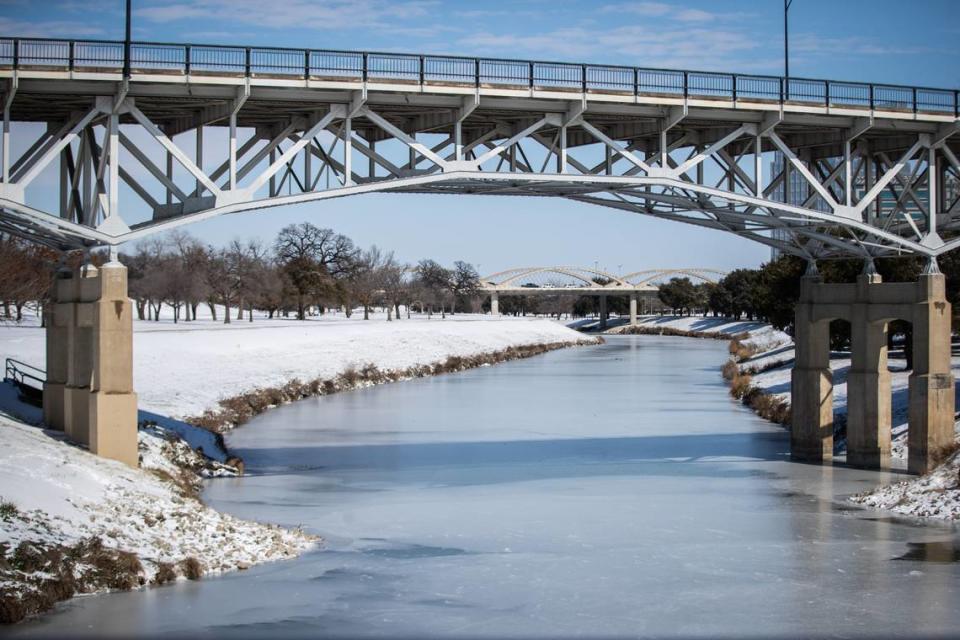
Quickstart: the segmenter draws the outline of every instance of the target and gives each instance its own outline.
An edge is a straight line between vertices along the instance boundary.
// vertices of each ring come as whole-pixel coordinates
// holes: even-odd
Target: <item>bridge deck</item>
[[[758,122],[782,117],[778,130],[786,136],[803,136],[791,144],[823,157],[838,155],[843,133],[863,118],[873,123],[866,136],[876,141],[875,150],[893,152],[909,146],[914,133],[936,133],[939,127],[958,120],[960,97],[957,90],[707,72],[596,65],[438,56],[133,42],[129,93],[141,110],[170,133],[188,130],[200,123],[210,126],[226,125],[231,102],[249,86],[249,97],[236,116],[239,127],[276,128],[298,114],[308,116],[328,104],[349,104],[358,93],[383,116],[407,133],[451,133],[457,111],[471,100],[480,104],[463,123],[464,132],[486,131],[507,119],[524,126],[523,120],[549,113],[565,114],[575,103],[585,103],[592,121],[614,139],[634,141],[657,137],[663,119],[678,112],[687,114],[674,130],[694,132],[705,144],[721,139],[730,123]],[[18,92],[10,113],[14,121],[60,122],[89,105],[91,95],[114,96],[123,77],[123,42],[0,38],[0,78],[17,77]],[[390,135],[360,118],[353,127],[367,140],[384,140]],[[590,134],[571,126],[567,144],[572,147],[596,142]]]

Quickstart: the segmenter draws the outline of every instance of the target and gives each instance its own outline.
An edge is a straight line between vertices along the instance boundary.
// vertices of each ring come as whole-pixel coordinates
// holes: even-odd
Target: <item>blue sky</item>
[[[613,63],[634,65],[779,74],[783,71],[783,0],[656,2],[525,0],[470,2],[422,0],[134,0],[134,39],[144,40],[402,51]],[[297,206],[206,222],[190,229],[205,240],[219,244],[234,237],[271,236],[284,224],[306,220],[346,233],[362,245],[376,244],[396,250],[401,259],[413,260],[429,256],[445,262],[463,258],[488,271],[527,263],[599,264],[612,270],[670,266],[730,267],[756,264],[768,258],[768,249],[732,236],[556,200],[426,196],[365,196]],[[960,3],[955,0],[794,0],[790,13],[791,75],[947,87],[960,87]],[[0,0],[0,35],[123,38],[123,0]]]

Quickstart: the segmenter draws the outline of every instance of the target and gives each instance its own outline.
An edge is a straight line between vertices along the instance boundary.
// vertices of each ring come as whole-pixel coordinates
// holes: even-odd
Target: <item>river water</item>
[[[604,346],[569,349],[497,366],[304,401],[268,412],[229,436],[229,444],[247,461],[247,477],[209,482],[204,498],[214,507],[247,518],[303,526],[326,537],[325,548],[301,557],[201,581],[71,601],[49,617],[16,629],[16,635],[157,634],[239,638],[296,636],[491,637],[902,635],[945,635],[960,629],[960,534],[948,525],[921,526],[844,504],[843,497],[892,479],[891,474],[789,463],[787,432],[760,420],[730,399],[718,372],[727,346],[720,341],[636,336],[610,338]]]

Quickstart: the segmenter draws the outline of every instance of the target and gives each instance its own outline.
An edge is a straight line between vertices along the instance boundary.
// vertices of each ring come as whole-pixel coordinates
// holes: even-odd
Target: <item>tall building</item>
[[[772,200],[784,202],[793,205],[802,205],[812,193],[812,188],[798,171],[793,170],[788,173],[788,181],[780,183],[770,196]],[[781,151],[775,151],[770,166],[770,175],[773,179],[784,170],[785,162],[785,156]],[[819,211],[829,211],[829,208],[823,198],[817,197],[809,207]],[[774,229],[771,233],[771,238],[788,241],[790,237],[789,233],[782,229]],[[771,247],[771,260],[777,259],[782,253],[777,247]]]

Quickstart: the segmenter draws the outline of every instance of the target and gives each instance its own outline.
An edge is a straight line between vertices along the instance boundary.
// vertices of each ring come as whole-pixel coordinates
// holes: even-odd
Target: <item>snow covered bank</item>
[[[161,430],[145,429],[139,434],[143,463],[140,471],[100,457],[62,441],[62,434],[43,431],[0,415],[0,501],[0,621],[9,622],[40,612],[71,595],[151,584],[245,567],[261,562],[292,557],[317,543],[315,537],[296,530],[285,530],[277,526],[243,521],[207,508],[190,494],[194,476],[183,475],[183,465],[196,465],[197,470],[208,475],[230,474],[229,469],[207,463],[181,441],[169,440]]]
[[[358,369],[371,364],[385,372],[445,361],[450,356],[466,357],[526,345],[593,340],[552,321],[543,319],[492,318],[480,315],[460,314],[441,320],[438,315],[388,322],[378,315],[367,321],[342,316],[304,321],[258,319],[253,323],[237,321],[227,325],[209,320],[181,323],[138,321],[134,323],[134,381],[141,409],[163,416],[178,418],[200,415],[217,407],[220,401],[262,388],[276,388],[294,380],[330,379],[351,368]],[[40,327],[0,327],[0,355],[40,365],[44,363],[44,335]]]
[[[718,317],[684,316],[648,316],[639,318],[636,326],[622,325],[611,328],[605,333],[614,334],[656,334],[685,335],[693,337],[709,337],[721,339],[727,339],[737,336],[742,337],[741,343],[752,345],[756,351],[773,349],[792,340],[787,334],[772,327],[766,323]]]

